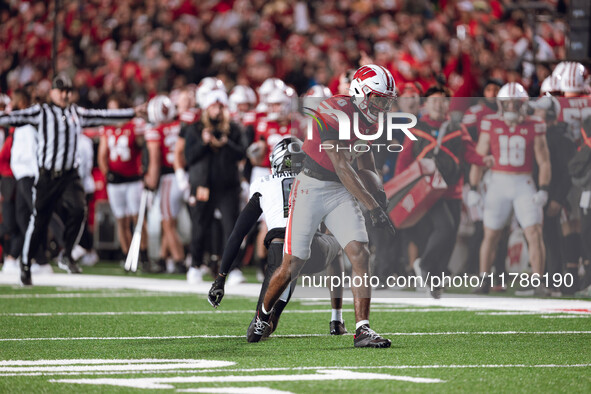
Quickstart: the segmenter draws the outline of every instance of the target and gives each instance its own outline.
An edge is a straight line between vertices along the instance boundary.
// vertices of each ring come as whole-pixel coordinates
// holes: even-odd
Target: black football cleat
[[[78,274],[82,273],[82,270],[77,263],[67,256],[65,256],[60,260],[58,260],[58,267],[63,270],[70,274]]]
[[[175,263],[175,269],[174,273],[179,274],[183,274],[184,276],[187,272],[187,267],[184,261],[180,261]]]
[[[24,286],[31,286],[33,285],[31,275],[30,268],[31,267],[27,265],[23,265],[21,262],[20,269],[20,277],[21,285]]]
[[[269,322],[270,315],[266,315],[258,311],[250,324],[247,331],[247,340],[249,343],[258,342],[265,337],[269,337],[271,330],[271,326]]]
[[[330,335],[343,335],[348,333],[348,332],[345,327],[344,321],[342,322],[338,320],[334,320],[330,322]]]
[[[434,287],[431,291],[430,289],[430,293],[433,299],[440,299],[442,295],[443,292],[443,288],[441,287]]]
[[[369,325],[363,325],[357,329],[354,338],[354,346],[357,347],[382,348],[389,348],[391,345],[391,341],[382,337],[370,328]]]

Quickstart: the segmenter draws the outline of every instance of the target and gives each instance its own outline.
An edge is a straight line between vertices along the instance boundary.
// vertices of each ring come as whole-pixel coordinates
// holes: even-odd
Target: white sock
[[[369,320],[363,320],[356,323],[356,330],[363,325],[365,325],[369,326]]]
[[[264,303],[262,303],[261,306],[261,311],[262,311],[264,315],[269,315],[269,312],[266,311],[264,305]]]
[[[342,309],[332,309],[332,316],[331,321],[338,321],[343,322],[342,315]]]

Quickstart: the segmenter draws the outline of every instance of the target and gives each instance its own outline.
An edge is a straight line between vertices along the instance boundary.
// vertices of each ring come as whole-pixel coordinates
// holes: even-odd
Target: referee
[[[55,209],[60,206],[66,213],[64,241],[65,245],[63,261],[59,262],[59,267],[70,273],[81,273],[81,270],[71,256],[72,247],[78,243],[86,213],[86,204],[84,191],[77,170],[77,150],[78,140],[83,128],[121,122],[145,114],[145,104],[134,108],[109,110],[87,109],[70,103],[72,87],[71,79],[66,74],[58,74],[53,80],[49,95],[50,103],[37,104],[22,110],[13,111],[7,114],[0,114],[0,126],[21,126],[29,124],[37,128],[37,164],[39,168],[39,175],[33,190],[34,209],[27,228],[21,259],[21,281],[23,285],[32,285],[30,269],[31,261],[47,231],[49,221]]]

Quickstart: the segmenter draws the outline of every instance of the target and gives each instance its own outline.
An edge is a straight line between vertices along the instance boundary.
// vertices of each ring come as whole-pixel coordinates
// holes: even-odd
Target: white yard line
[[[242,375],[204,376],[189,376],[142,378],[118,378],[78,379],[70,379],[50,380],[50,382],[75,384],[108,385],[122,387],[128,387],[148,389],[174,389],[173,384],[202,383],[219,383],[266,382],[323,381],[364,380],[383,380],[400,381],[416,383],[442,383],[446,381],[440,379],[390,375],[382,373],[360,372],[354,372],[349,370],[319,369],[312,373],[305,374],[271,375]]]
[[[93,340],[152,340],[175,339],[208,339],[231,338],[244,338],[246,335],[189,335],[185,336],[158,336],[114,337],[48,337],[26,338],[0,338],[0,342],[42,341],[70,341]],[[456,332],[399,332],[381,333],[385,336],[435,336],[458,335],[564,335],[583,334],[581,335],[591,334],[591,331],[479,331],[475,332],[461,331]],[[326,334],[286,334],[284,335],[273,335],[273,337],[282,338],[330,337]]]
[[[241,373],[252,372],[264,372],[297,371],[324,369],[352,369],[356,370],[375,369],[474,369],[526,368],[591,368],[591,363],[582,364],[536,364],[532,365],[524,364],[480,364],[458,365],[454,364],[446,365],[395,365],[373,366],[321,366],[299,367],[278,367],[256,368],[192,369],[151,370],[149,364],[145,370],[127,371],[108,371],[98,372],[94,371],[62,372],[53,371],[37,372],[11,373],[0,373],[0,376],[70,376],[87,375],[91,376],[102,375],[151,374],[210,373],[224,373],[237,372]],[[61,361],[70,361],[68,360],[51,360],[57,364]],[[115,361],[135,361],[133,360],[112,360]],[[163,361],[176,361],[174,360],[160,360]]]
[[[246,310],[219,310],[197,311],[125,311],[115,312],[111,311],[99,312],[47,312],[29,313],[25,312],[19,313],[0,313],[0,316],[9,317],[41,317],[48,316],[52,317],[59,316],[111,316],[134,315],[199,315],[222,314],[235,314],[240,313],[251,314],[255,311],[244,309]],[[438,312],[465,311],[465,309],[453,308],[401,308],[399,309],[375,309],[374,312],[403,313],[421,313]],[[325,309],[297,310],[288,309],[283,311],[283,314],[303,314],[330,313],[330,308]],[[342,309],[342,312],[349,313],[355,312],[352,308]]]

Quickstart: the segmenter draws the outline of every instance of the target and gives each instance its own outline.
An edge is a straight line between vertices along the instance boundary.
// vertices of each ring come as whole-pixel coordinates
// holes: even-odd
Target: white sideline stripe
[[[542,312],[476,312],[476,315],[504,316],[519,315],[547,315],[551,314],[570,315],[582,315],[591,316],[588,312],[574,311],[546,311]]]
[[[189,336],[149,336],[127,337],[49,337],[27,338],[0,338],[0,341],[5,342],[12,341],[16,342],[25,341],[60,341],[83,340],[151,340],[174,339],[201,339],[238,338],[244,338],[246,335],[191,335]],[[464,331],[460,332],[437,332],[383,333],[380,335],[389,336],[428,336],[451,335],[560,335],[583,334],[591,334],[591,331],[495,331],[489,331],[467,332]],[[273,335],[273,337],[280,338],[295,338],[318,337],[329,337],[329,334],[286,334],[282,335]]]
[[[176,296],[180,296],[183,294],[177,293],[144,292],[134,293],[122,292],[120,293],[82,293],[44,294],[1,294],[0,299],[23,299],[36,298],[34,299],[53,298],[116,298],[131,297]]]
[[[88,372],[41,372],[19,373],[0,373],[0,376],[45,376],[102,375],[153,374],[192,373],[203,373],[238,372],[242,373],[247,372],[260,372],[308,370],[327,369],[460,369],[515,368],[587,368],[591,367],[591,363],[586,364],[538,364],[534,365],[520,364],[485,364],[463,365],[410,365],[378,366],[324,366],[302,367],[283,367],[228,369],[193,369],[165,370],[158,370],[122,371]]]
[[[518,312],[511,311],[507,312],[476,312],[476,315],[482,315],[499,316],[503,316],[522,315],[539,315],[543,313],[550,313],[548,312]]]
[[[510,297],[480,296],[456,294],[448,296],[435,300],[422,294],[399,290],[386,290],[379,292],[379,297],[372,298],[372,305],[398,305],[403,304],[409,307],[432,307],[463,308],[482,311],[524,311],[548,313],[561,312],[577,309],[591,309],[591,300],[555,299],[545,299]],[[112,289],[112,291],[122,291],[126,289],[140,290],[150,292],[158,292],[177,293],[183,296],[190,294],[206,295],[212,283],[206,282],[197,285],[189,284],[186,280],[174,279],[146,278],[129,276],[81,275],[74,282],[69,274],[55,274],[54,275],[40,276],[33,278],[36,286],[53,286],[78,289]],[[254,298],[258,297],[260,289],[260,284],[249,283],[238,285],[228,289],[227,296],[240,296]],[[304,302],[327,302],[327,289],[318,289],[317,296],[312,295],[311,289],[307,288],[303,291],[296,291],[292,299]],[[19,283],[18,276],[13,276],[0,275],[0,284],[15,285]],[[350,302],[351,295],[350,290],[345,290],[345,302]],[[25,295],[26,299],[33,296]],[[301,297],[297,295],[305,295],[308,297]]]
[[[591,316],[587,315],[542,315],[539,317],[546,319],[563,319],[582,318],[587,318],[591,317]]]
[[[32,317],[55,316],[109,316],[132,315],[185,315],[232,314],[243,313],[252,314],[253,310],[209,310],[207,311],[146,311],[98,312],[50,312],[28,313],[1,313],[0,316],[13,317]],[[466,310],[455,308],[402,308],[398,309],[373,309],[374,312],[391,312],[389,313],[402,312],[404,313],[409,312],[439,312],[464,311]],[[330,313],[330,309],[296,310],[288,310],[283,310],[283,314]],[[342,312],[354,312],[354,309],[343,309]]]

